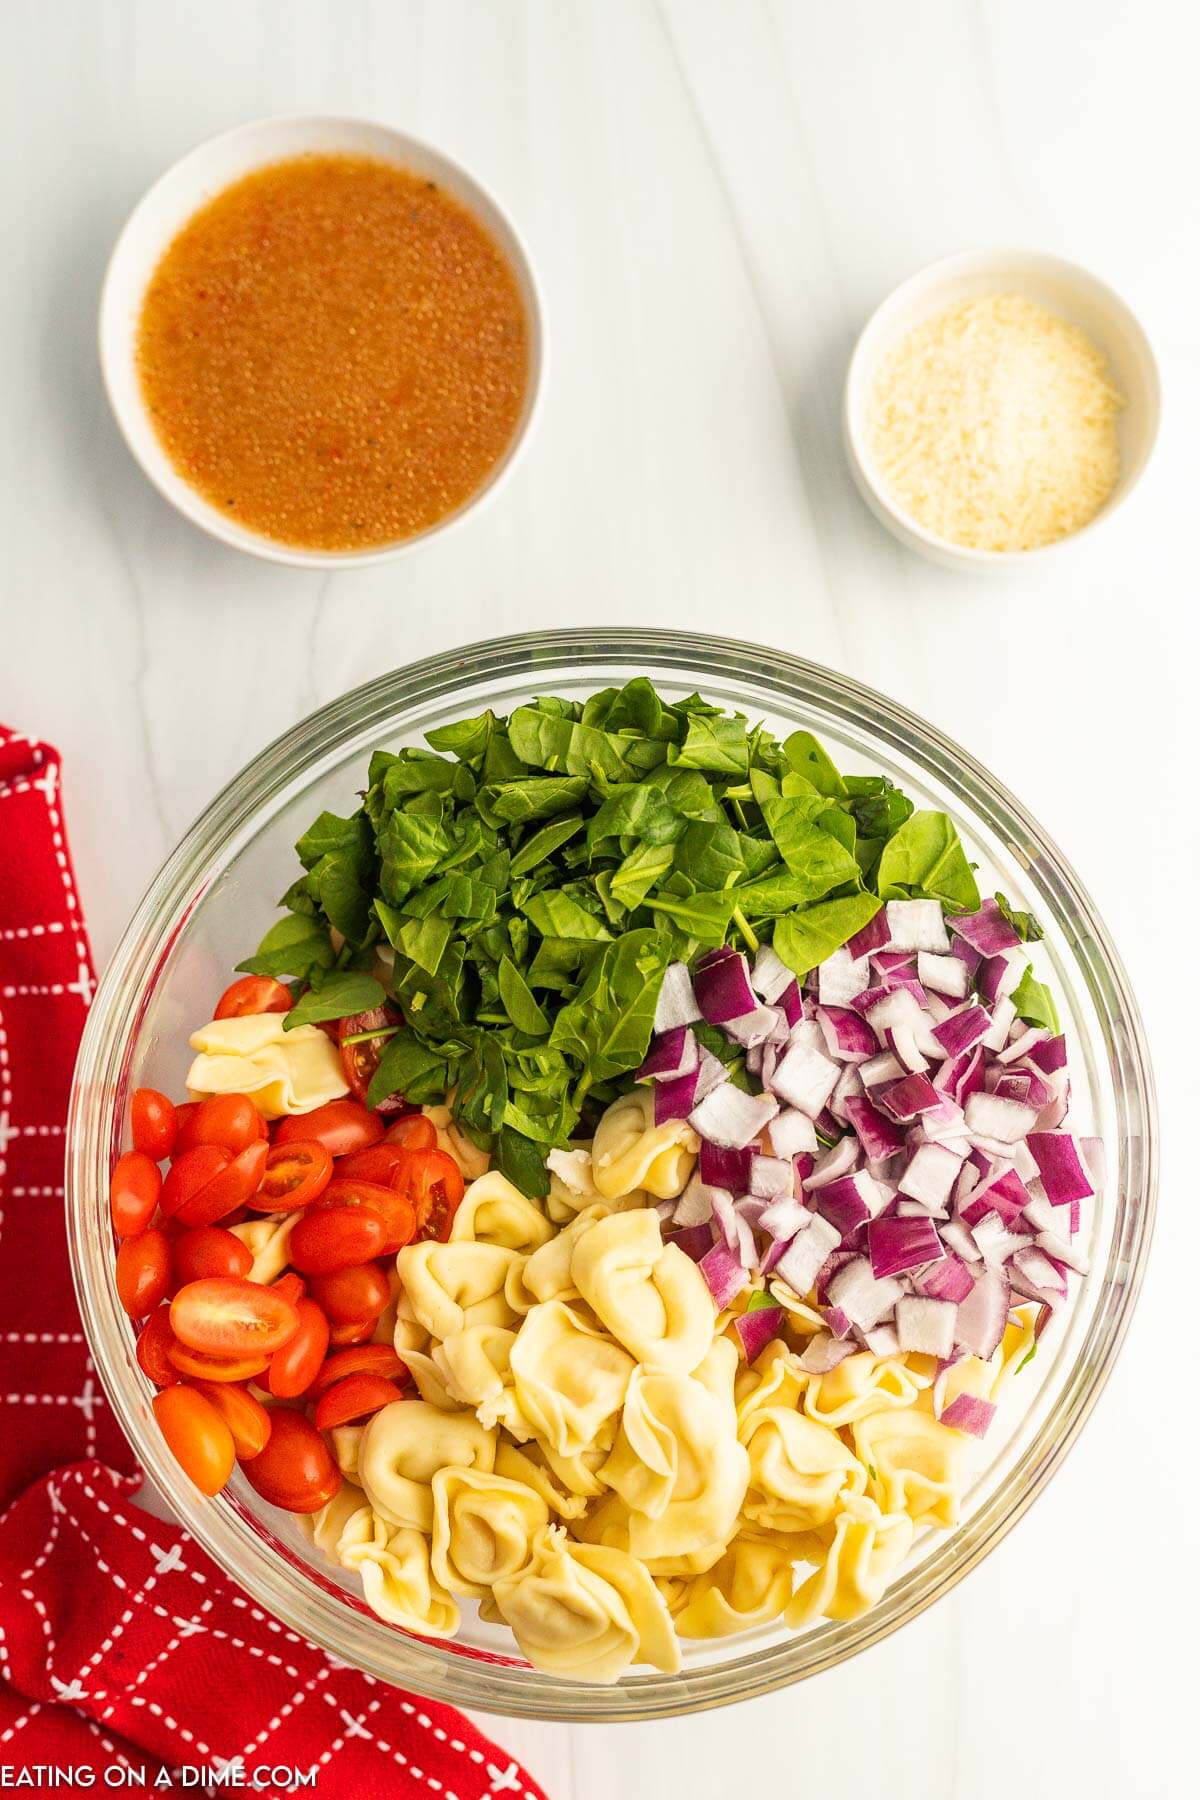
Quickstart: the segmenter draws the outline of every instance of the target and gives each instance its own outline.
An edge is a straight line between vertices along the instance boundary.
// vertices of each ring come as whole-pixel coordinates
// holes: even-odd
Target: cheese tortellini
[[[263,1117],[270,1119],[307,1112],[349,1091],[338,1050],[327,1035],[314,1025],[301,1025],[285,1031],[285,1014],[267,1012],[215,1020],[192,1034],[189,1046],[198,1053],[187,1074],[187,1087],[193,1100],[228,1093],[248,1094]]]
[[[672,1198],[683,1192],[695,1165],[698,1143],[696,1134],[684,1119],[654,1125],[654,1096],[647,1088],[639,1088],[612,1103],[599,1122],[592,1147],[590,1177],[597,1193],[607,1200],[642,1190],[656,1199]]]
[[[931,1358],[853,1351],[826,1374],[809,1373],[801,1359],[821,1316],[793,1295],[778,1315],[778,1334],[748,1366],[735,1325],[748,1294],[719,1315],[696,1264],[664,1237],[652,1199],[681,1192],[694,1162],[696,1139],[684,1123],[654,1127],[651,1096],[641,1090],[614,1103],[601,1120],[593,1146],[553,1153],[546,1201],[531,1201],[452,1129],[446,1109],[426,1108],[469,1183],[446,1242],[415,1242],[398,1253],[391,1302],[376,1338],[394,1343],[417,1392],[330,1434],[344,1487],[305,1527],[315,1548],[361,1578],[365,1599],[384,1620],[421,1635],[453,1635],[463,1609],[510,1629],[522,1654],[543,1670],[580,1681],[613,1682],[639,1663],[671,1673],[680,1666],[680,1642],[857,1617],[877,1602],[910,1550],[915,1532],[956,1522],[970,1442],[937,1416],[959,1392],[994,1399],[1029,1348],[1033,1319],[1017,1317],[990,1363],[968,1356],[940,1371]],[[280,1214],[233,1227],[254,1254],[253,1279],[272,1281],[285,1265],[294,1215]]]

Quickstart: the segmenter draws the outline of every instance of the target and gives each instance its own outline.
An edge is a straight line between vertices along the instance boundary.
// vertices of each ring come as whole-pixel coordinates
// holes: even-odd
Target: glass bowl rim
[[[1137,1302],[1153,1231],[1157,1181],[1157,1116],[1152,1068],[1139,1009],[1108,931],[1070,864],[1027,810],[969,753],[913,712],[851,677],[764,645],[673,630],[580,626],[481,641],[389,672],[336,698],[278,737],[232,778],[195,821],[152,879],[100,980],[85,1028],[72,1090],[67,1136],[66,1197],[69,1248],[80,1310],[99,1378],[142,1467],[201,1546],[258,1604],[332,1657],[436,1699],[513,1716],[580,1722],[618,1722],[677,1716],[764,1695],[821,1672],[876,1644],[948,1592],[1005,1537],[1061,1465],[1105,1386]],[[355,1610],[334,1603],[311,1577],[300,1575],[240,1514],[177,1480],[178,1471],[160,1435],[146,1425],[146,1388],[124,1374],[111,1350],[129,1325],[117,1302],[110,1244],[93,1227],[106,1190],[110,1146],[93,1096],[116,1093],[115,1075],[148,979],[209,880],[213,860],[286,786],[371,730],[395,729],[404,712],[489,678],[559,672],[646,662],[650,673],[725,674],[759,683],[767,707],[773,692],[818,708],[892,745],[951,790],[967,815],[992,829],[1017,827],[1056,886],[1047,899],[1059,924],[1083,922],[1070,945],[1076,966],[1102,973],[1118,1004],[1101,1018],[1110,1051],[1117,1046],[1110,1024],[1119,1019],[1128,1075],[1113,1088],[1138,1125],[1139,1179],[1127,1202],[1132,1224],[1122,1257],[1125,1274],[1116,1308],[1093,1324],[1105,1323],[1099,1353],[1080,1384],[1066,1377],[1036,1440],[1042,1452],[1034,1473],[1012,1494],[1013,1470],[983,1507],[945,1541],[957,1547],[949,1567],[922,1577],[920,1590],[898,1609],[887,1597],[865,1616],[732,1661],[672,1676],[634,1676],[611,1688],[562,1680],[525,1667],[448,1654],[429,1642],[392,1633],[387,1661],[376,1653]]]

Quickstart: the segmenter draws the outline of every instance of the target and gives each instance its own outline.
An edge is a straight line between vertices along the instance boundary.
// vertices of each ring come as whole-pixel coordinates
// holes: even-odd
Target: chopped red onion
[[[991,1025],[980,1041],[983,1048],[995,1052],[1003,1048],[1016,1017],[1016,1007],[1010,998],[1000,998],[993,1007]]]
[[[745,957],[733,950],[726,953],[714,952],[697,964],[693,977],[696,998],[705,1019],[711,1024],[721,1025],[755,1011],[759,1003],[750,985],[749,972]]]
[[[966,996],[971,978],[968,969],[961,959],[951,954],[944,955],[920,950],[917,957],[917,976],[922,986],[934,993],[960,999]]]
[[[868,1228],[868,1242],[872,1273],[880,1280],[940,1259],[945,1253],[935,1225],[930,1218],[903,1218],[892,1215],[872,1220]]]
[[[947,1057],[957,1057],[974,1047],[987,1034],[991,1024],[990,1016],[984,1008],[972,1001],[959,1008],[946,1019],[932,1027],[932,1034]]]
[[[793,1029],[803,1021],[805,1016],[804,1003],[798,982],[794,978],[780,995],[776,1004],[789,1029]]]
[[[797,1155],[807,1153],[815,1155],[818,1149],[818,1142],[812,1119],[797,1110],[788,1108],[778,1113],[769,1123],[766,1129],[768,1142],[775,1156],[791,1158]]]
[[[816,1333],[806,1346],[799,1360],[801,1369],[806,1373],[817,1375],[828,1373],[854,1352],[855,1347],[852,1342],[845,1342],[828,1331]],[[850,1321],[846,1321],[848,1334]]]
[[[718,1310],[724,1310],[749,1284],[749,1273],[736,1253],[723,1240],[714,1244],[700,1260],[698,1265]]]
[[[890,948],[900,950],[947,952],[950,945],[944,916],[940,902],[936,900],[892,901],[886,902],[886,908]]]
[[[706,1223],[713,1217],[713,1186],[706,1182],[701,1173],[693,1175],[688,1185],[675,1203],[672,1221],[676,1228],[684,1228]]]
[[[686,963],[680,961],[670,964],[665,970],[657,1001],[653,1028],[658,1034],[683,1025],[689,1025],[702,1017],[697,1001],[690,972]]]
[[[741,1149],[726,1148],[702,1138],[699,1153],[699,1177],[703,1183],[740,1194],[748,1191],[752,1153],[749,1148]]]
[[[896,1124],[879,1112],[869,1099],[849,1100],[846,1105],[847,1116],[866,1156],[873,1159],[885,1159],[904,1150],[904,1139]]]
[[[842,1071],[829,1101],[829,1110],[835,1117],[844,1123],[848,1123],[848,1115],[845,1109],[846,1101],[864,1096],[864,1088],[856,1066],[848,1064]]]
[[[768,1200],[784,1195],[791,1197],[793,1188],[794,1168],[790,1159],[756,1154],[751,1156],[749,1172],[748,1189],[750,1195]]]
[[[941,1228],[940,1235],[948,1253],[955,1254],[967,1263],[980,1263],[982,1258],[971,1231],[961,1220],[951,1220]]]
[[[1059,1206],[1089,1197],[1094,1190],[1080,1153],[1080,1148],[1072,1134],[1064,1131],[1034,1131],[1027,1139],[1029,1149],[1035,1159],[1046,1195],[1052,1205]]]
[[[853,1326],[865,1331],[891,1314],[897,1301],[904,1292],[902,1285],[893,1279],[878,1278],[874,1275],[871,1264],[865,1256],[855,1256],[838,1271],[828,1285],[828,1295],[832,1305],[842,1310]]]
[[[1015,1269],[1029,1282],[1040,1291],[1047,1291],[1065,1294],[1067,1290],[1065,1275],[1051,1260],[1045,1251],[1034,1244],[1017,1250],[1012,1258]]]
[[[915,1273],[912,1279],[917,1292],[924,1297],[957,1303],[965,1299],[974,1287],[974,1278],[964,1262],[950,1250],[942,1259]]]
[[[1067,1050],[1065,1036],[1060,1035],[1041,1042],[1030,1050],[1030,1058],[1043,1074],[1053,1074],[1067,1068]]]
[[[794,973],[783,961],[770,943],[763,943],[758,947],[751,977],[751,986],[766,1004],[777,1004],[782,994],[795,980]]]
[[[987,898],[976,913],[953,915],[949,921],[950,930],[985,957],[993,956],[1007,949],[1019,947],[1020,938],[994,898]]]
[[[810,1040],[798,1035],[810,1029],[819,1036],[819,1026],[802,1024],[772,1074],[770,1088],[777,1097],[814,1119],[821,1113],[837,1082],[839,1072],[838,1065],[825,1056]]]
[[[1010,1231],[997,1211],[989,1211],[970,1229],[977,1248],[987,1264],[997,1267],[1007,1262],[1019,1248],[1030,1243],[1027,1234]]]
[[[957,1305],[949,1300],[930,1297],[905,1296],[897,1302],[895,1316],[896,1332],[899,1350],[945,1358],[953,1352]]]
[[[676,1078],[656,1081],[654,1085],[654,1116],[656,1125],[687,1117],[695,1105],[699,1086],[700,1067]]]
[[[707,1223],[702,1223],[677,1230],[664,1237],[664,1243],[671,1243],[680,1249],[693,1261],[699,1263],[713,1246],[714,1240],[712,1226]]]
[[[891,1081],[900,1079],[905,1073],[904,1067],[890,1051],[886,1051],[859,1065],[859,1073],[866,1089],[873,1089]]]
[[[722,1147],[740,1149],[750,1145],[778,1110],[778,1102],[769,1095],[751,1095],[727,1080],[722,1086],[713,1090],[689,1115],[689,1121],[700,1136]]]
[[[889,941],[889,930],[886,909],[881,906],[867,923],[849,939],[846,948],[852,957],[857,958],[870,954],[872,951],[886,947]]]
[[[940,1413],[941,1422],[954,1429],[980,1439],[985,1436],[996,1411],[995,1404],[968,1393],[961,1393]]]
[[[1077,1247],[1053,1230],[1047,1229],[1038,1232],[1034,1243],[1058,1264],[1063,1264],[1078,1274],[1086,1274],[1090,1266],[1089,1258],[1082,1248]]]
[[[774,1266],[775,1274],[788,1285],[801,1300],[811,1291],[818,1275],[831,1251],[837,1247],[838,1235],[833,1227],[818,1215],[813,1214],[806,1228],[798,1232]]]
[[[778,1196],[766,1207],[759,1220],[759,1227],[776,1241],[788,1242],[811,1223],[811,1211],[801,1201],[793,1196]]]
[[[869,968],[867,958],[852,956],[847,947],[841,947],[818,967],[818,995],[820,1006],[844,1006],[869,985]]]
[[[688,1074],[697,1068],[699,1063],[698,1047],[695,1035],[689,1027],[680,1025],[660,1034],[652,1041],[648,1054],[634,1078],[639,1081],[677,1077]]]
[[[759,1006],[750,1012],[724,1021],[722,1028],[731,1039],[749,1049],[761,1046],[771,1040],[780,1022],[780,1015],[774,1006]]]
[[[967,1127],[973,1138],[979,1136],[990,1138],[1002,1144],[1010,1144],[1028,1136],[1036,1122],[1036,1116],[1030,1109],[1015,1102],[977,1091],[966,1101],[965,1112]]]
[[[954,1151],[941,1145],[929,1143],[919,1147],[909,1161],[899,1182],[899,1192],[930,1208],[939,1209],[947,1203],[962,1166],[963,1157]]]
[[[741,1341],[747,1364],[753,1364],[769,1342],[779,1334],[784,1321],[784,1309],[777,1304],[757,1308],[740,1315],[735,1321],[735,1328]]]
[[[816,1021],[822,1033],[829,1056],[841,1062],[863,1063],[878,1056],[879,1043],[870,1025],[857,1013],[846,1006],[822,1004],[816,1010]]]
[[[863,1344],[873,1355],[882,1360],[896,1356],[901,1349],[895,1328],[890,1323],[882,1323],[861,1333]]]
[[[859,1146],[851,1136],[844,1136],[821,1155],[803,1184],[807,1192],[814,1192],[854,1170],[858,1165],[860,1155]]]
[[[854,1328],[848,1316],[838,1307],[829,1307],[825,1315],[826,1323],[831,1333],[839,1340],[846,1340],[851,1338]],[[850,1343],[846,1345],[848,1351],[853,1351],[854,1343]]]
[[[1009,1285],[1003,1274],[996,1270],[985,1268],[978,1277],[971,1292],[960,1302],[955,1327],[956,1343],[966,1351],[988,1361],[1002,1341],[1009,1310]]]
[[[990,1211],[994,1211],[1005,1226],[1009,1226],[1022,1214],[1031,1197],[1015,1168],[996,1166],[971,1190],[969,1202],[960,1207],[960,1215],[966,1224],[973,1227]]]
[[[929,1079],[922,1073],[911,1073],[892,1086],[875,1095],[875,1103],[893,1119],[899,1122],[906,1122],[939,1106],[942,1097]]]

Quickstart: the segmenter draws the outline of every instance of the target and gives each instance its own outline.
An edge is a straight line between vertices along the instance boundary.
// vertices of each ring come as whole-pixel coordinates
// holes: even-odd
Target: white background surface
[[[1196,1242],[1195,899],[1200,758],[1196,537],[1200,365],[1195,12],[1178,4],[1104,0],[839,0],[662,0],[376,0],[4,0],[1,66],[0,718],[60,745],[78,877],[101,962],[155,866],[202,805],[265,742],[316,705],[385,668],[495,633],[553,624],[653,623],[743,634],[845,669],[914,707],[969,747],[1039,815],[1090,884],[1140,991],[1156,1057],[1164,1116],[1164,1182],[1157,1248],[1127,1351],[1081,1444],[1033,1513],[958,1591],[891,1642],[810,1685],[742,1709],[654,1727],[573,1728],[490,1722],[559,1800],[809,1792],[922,1800],[1183,1795],[1194,1774],[1193,1624],[1197,1599]],[[99,387],[93,342],[98,280],[121,219],[159,170],[205,135],[260,114],[294,109],[361,111],[426,135],[474,167],[516,214],[543,278],[553,360],[538,441],[496,506],[404,563],[325,578],[239,558],[183,524],[148,487],[118,440]],[[1013,580],[964,579],[913,559],[873,524],[850,486],[838,440],[839,391],[853,334],[881,295],[918,265],[960,248],[1027,243],[1085,261],[1127,295],[1158,342],[1167,408],[1157,459],[1131,506],[1092,540]]]

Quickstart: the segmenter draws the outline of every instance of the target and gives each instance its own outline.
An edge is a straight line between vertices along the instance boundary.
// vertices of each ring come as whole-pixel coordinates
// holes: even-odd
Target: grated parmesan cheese
[[[914,328],[883,361],[873,389],[870,426],[873,454],[895,501],[925,529],[957,545],[988,551],[1020,551],[1051,543],[1081,528],[1102,508],[1120,471],[1116,420],[1123,401],[1112,382],[1105,357],[1084,332],[1022,296],[1009,293],[958,303]]]

